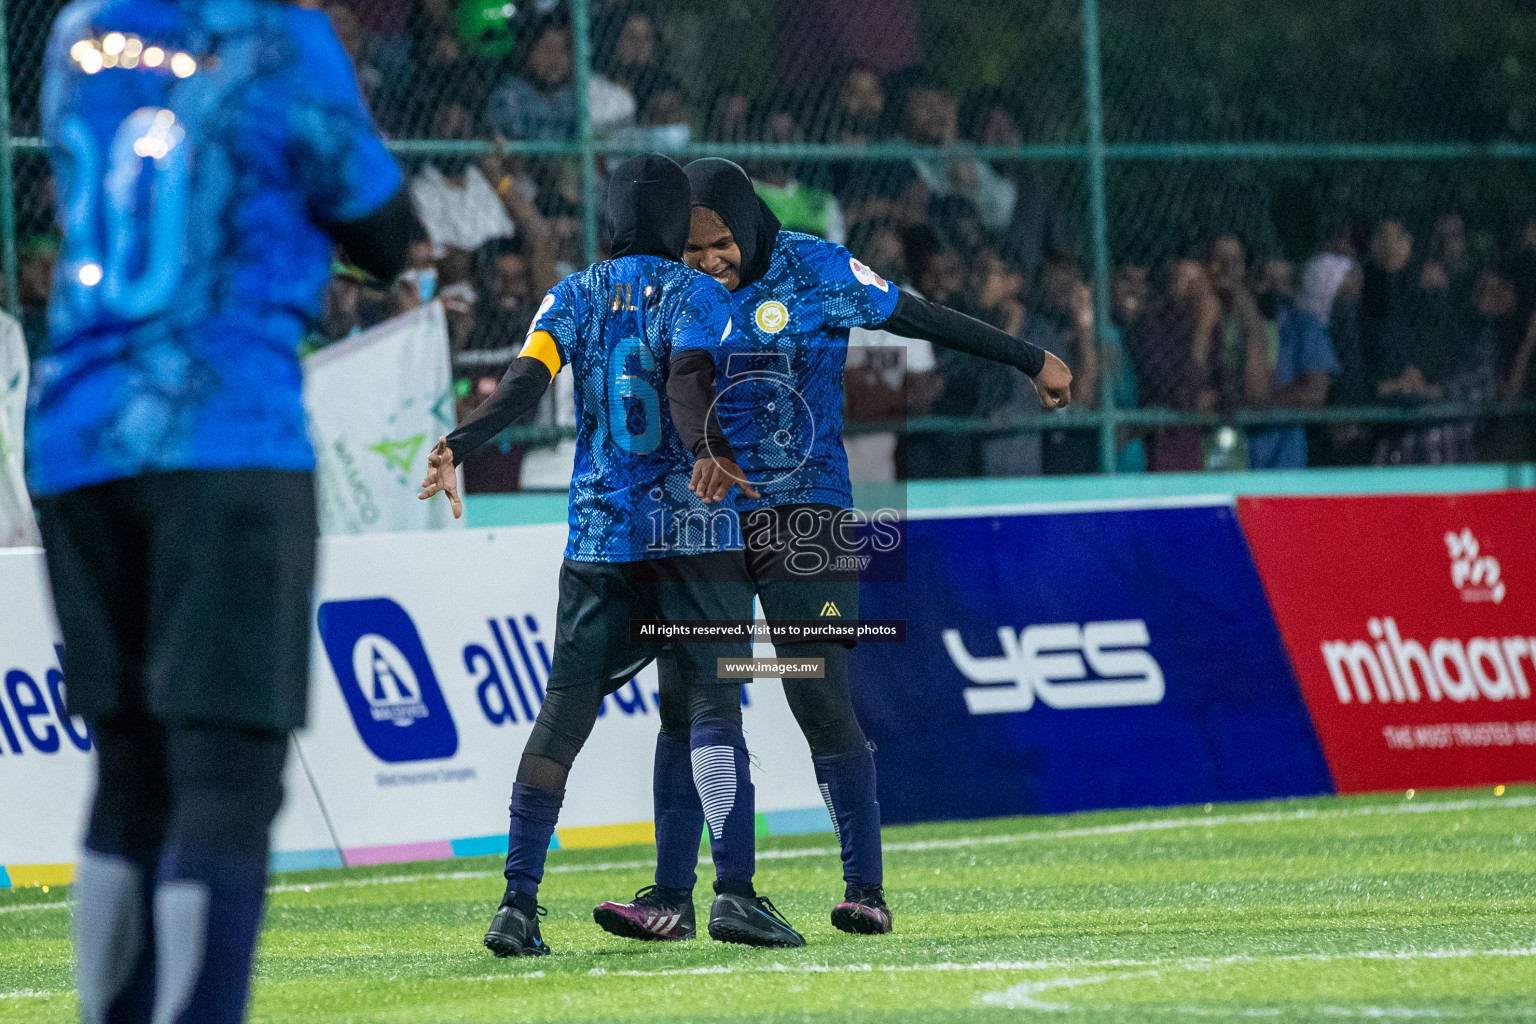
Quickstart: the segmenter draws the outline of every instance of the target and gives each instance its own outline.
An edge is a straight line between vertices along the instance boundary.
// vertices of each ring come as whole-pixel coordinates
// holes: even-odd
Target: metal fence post
[[[571,0],[574,53],[574,86],[576,93],[577,125],[580,157],[582,196],[583,260],[589,265],[597,260],[597,181],[595,155],[595,144],[590,111],[590,87],[592,67],[590,0]]]
[[[14,315],[20,315],[17,281],[17,250],[14,175],[10,98],[9,94],[8,39],[4,6],[0,3],[0,269],[3,273],[4,283],[3,294],[4,308]]]
[[[1106,153],[1103,132],[1098,0],[1082,0],[1082,24],[1083,42],[1091,241],[1093,253],[1093,286],[1095,333],[1100,356],[1099,405],[1105,416],[1099,428],[1101,472],[1114,473],[1116,469],[1116,434],[1115,397],[1106,343],[1110,332],[1110,265],[1107,236]]]

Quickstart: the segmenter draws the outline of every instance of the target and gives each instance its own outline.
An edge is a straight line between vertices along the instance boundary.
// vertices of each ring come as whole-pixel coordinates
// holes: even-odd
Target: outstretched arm
[[[1038,346],[1008,334],[955,310],[903,291],[899,294],[895,312],[877,328],[905,337],[920,338],[941,346],[1017,368],[1033,379],[1043,406],[1057,408],[1066,406],[1070,400],[1071,372],[1060,359]]]
[[[716,368],[713,357],[704,349],[688,349],[675,355],[670,364],[666,386],[668,399],[674,424],[684,445],[696,458],[689,488],[706,503],[722,500],[732,485],[739,486],[746,497],[760,497],[735,462],[735,455],[724,435],[715,412],[716,388],[715,384]]]
[[[524,349],[524,353],[514,360],[492,395],[449,435],[440,439],[428,457],[428,471],[418,498],[426,500],[441,492],[447,494],[455,518],[462,516],[462,503],[459,496],[456,466],[480,447],[537,405],[559,367],[558,355],[550,362],[529,350],[542,350],[541,341],[546,338],[549,352],[554,350],[553,339],[544,332],[536,332]]]

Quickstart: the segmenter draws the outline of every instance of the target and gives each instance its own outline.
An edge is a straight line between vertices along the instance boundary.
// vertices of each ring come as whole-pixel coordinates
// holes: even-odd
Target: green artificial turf
[[[804,950],[756,950],[701,940],[669,944],[627,942],[600,932],[590,921],[594,902],[627,896],[649,881],[650,847],[554,853],[542,898],[550,910],[543,931],[556,956],[496,961],[479,944],[500,892],[499,862],[489,857],[275,877],[250,1017],[261,1022],[472,1022],[708,1020],[1136,1021],[1258,1016],[1286,1021],[1413,1017],[1536,1021],[1536,788],[1364,798],[1291,801],[888,828],[886,872],[897,932],[885,937],[851,937],[832,930],[826,916],[842,886],[830,835],[760,839],[759,886],[810,939]],[[58,889],[0,892],[0,1019],[8,1024],[73,1021],[68,924]],[[709,871],[703,866],[698,908],[703,931]]]

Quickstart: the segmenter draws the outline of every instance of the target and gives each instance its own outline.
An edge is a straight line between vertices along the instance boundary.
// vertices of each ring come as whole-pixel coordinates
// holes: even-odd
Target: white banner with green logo
[[[447,325],[441,302],[434,302],[311,355],[304,360],[305,396],[311,438],[317,456],[317,484],[322,535],[409,531],[457,526],[446,500],[419,501],[416,496],[426,472],[427,456],[437,439],[455,427],[454,398],[451,387]]]
[[[0,547],[37,545],[39,540],[23,472],[23,423],[27,399],[28,377],[28,357],[22,329],[14,318],[0,311]]]

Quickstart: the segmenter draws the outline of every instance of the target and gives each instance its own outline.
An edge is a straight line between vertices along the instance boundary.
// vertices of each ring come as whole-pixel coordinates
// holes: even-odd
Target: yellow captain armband
[[[552,378],[558,374],[563,364],[554,338],[549,332],[540,330],[532,333],[519,353],[519,357],[527,357],[536,359],[543,363],[549,370]]]

